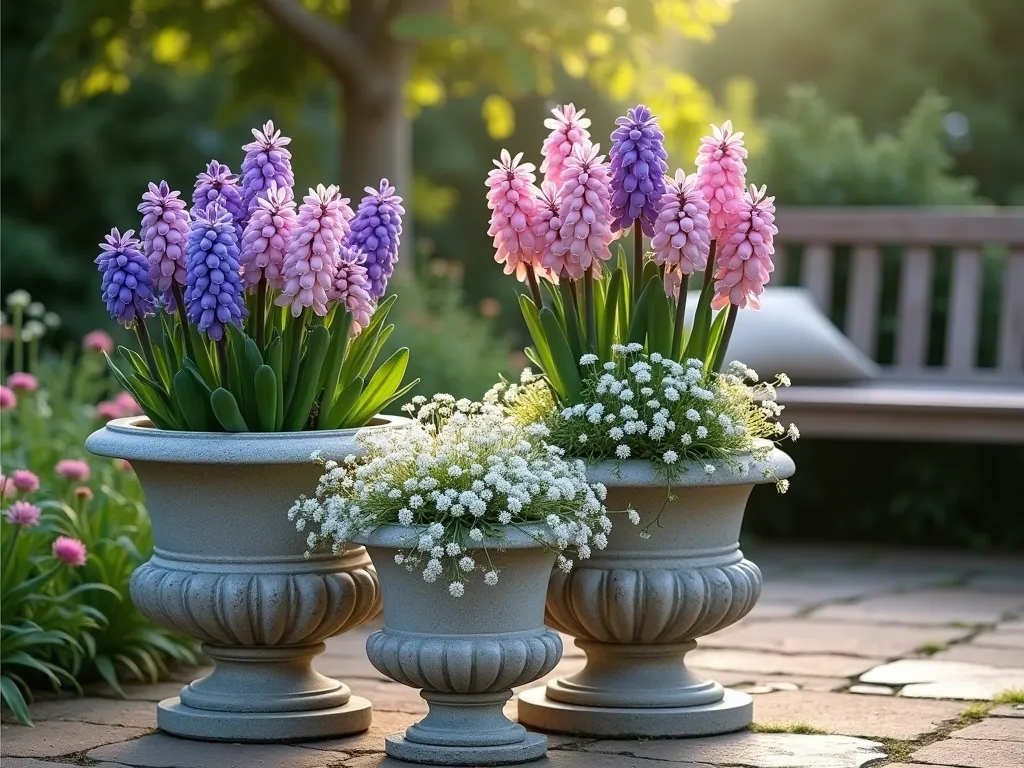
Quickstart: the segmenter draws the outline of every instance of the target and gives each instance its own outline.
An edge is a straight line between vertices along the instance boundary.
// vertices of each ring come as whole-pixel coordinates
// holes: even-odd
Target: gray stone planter
[[[94,454],[129,459],[143,487],[152,521],[155,555],[132,575],[131,597],[141,612],[160,626],[201,641],[203,652],[215,662],[214,671],[158,705],[157,726],[173,735],[212,740],[268,742],[335,736],[367,730],[371,722],[371,702],[351,694],[348,685],[315,672],[311,662],[324,648],[324,640],[366,622],[380,611],[379,581],[364,549],[357,547],[339,556],[324,554],[304,558],[305,537],[285,515],[298,496],[315,488],[321,469],[309,459],[314,449],[338,458],[354,451],[356,430],[270,434],[233,434],[176,432],[154,429],[145,417],[114,420],[88,438],[86,448]],[[395,426],[405,420],[382,417],[371,429]]]
[[[688,670],[684,656],[696,647],[696,639],[735,623],[752,609],[760,595],[761,575],[756,565],[743,557],[738,542],[745,505],[754,484],[767,482],[761,471],[770,465],[780,479],[795,472],[793,461],[776,448],[764,464],[751,465],[746,477],[720,463],[710,477],[698,466],[691,466],[673,486],[674,500],[667,502],[666,482],[648,462],[601,463],[591,468],[588,479],[608,485],[608,510],[624,510],[631,504],[640,514],[642,527],[662,513],[648,540],[640,537],[637,527],[618,521],[610,535],[608,547],[566,574],[555,570],[548,591],[546,623],[572,636],[588,658],[584,670],[519,695],[519,721],[546,731],[603,737],[638,736],[662,737],[709,735],[744,729],[752,720],[752,700],[745,694],[728,690]]]
[[[385,627],[368,638],[367,651],[371,663],[385,675],[405,685],[418,688],[429,706],[429,715],[403,732],[386,736],[386,752],[397,759],[436,765],[499,765],[521,763],[542,757],[546,753],[547,737],[527,731],[504,716],[503,708],[515,688],[545,675],[558,663],[562,648],[559,635],[544,626],[545,594],[555,557],[524,532],[512,529],[497,551],[498,541],[487,542],[492,565],[501,572],[498,585],[487,586],[478,572],[467,579],[463,597],[451,598],[443,583],[425,584],[419,568],[411,572],[394,562],[394,555],[419,537],[419,527],[383,526],[361,540],[378,570],[383,594]]]

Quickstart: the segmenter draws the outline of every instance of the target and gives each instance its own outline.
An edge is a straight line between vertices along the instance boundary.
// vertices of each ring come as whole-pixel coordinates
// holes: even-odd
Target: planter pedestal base
[[[352,695],[345,705],[305,711],[257,712],[234,712],[197,709],[184,705],[178,697],[167,699],[158,703],[157,726],[170,735],[202,740],[240,742],[263,742],[299,741],[348,735],[365,731],[370,727],[372,719],[372,706],[369,700]]]
[[[550,732],[601,738],[650,737],[692,737],[722,734],[742,730],[752,723],[753,706],[751,697],[744,693],[725,689],[723,698],[716,703],[681,707],[611,707],[587,706],[556,701],[547,696],[545,685],[521,693],[518,700],[519,721],[527,726]]]
[[[543,757],[547,748],[547,738],[541,734],[527,732],[522,741],[511,744],[481,747],[429,745],[411,741],[401,734],[388,735],[385,740],[385,751],[390,756],[403,761],[431,765],[456,766],[488,766],[511,765],[529,762]]]

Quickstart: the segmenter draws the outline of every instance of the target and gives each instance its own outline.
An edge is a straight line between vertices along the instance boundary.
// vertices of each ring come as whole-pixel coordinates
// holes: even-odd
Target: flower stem
[[[712,281],[715,269],[716,254],[717,248],[717,240],[713,239],[710,243],[709,254],[704,274],[703,285],[706,286]]]
[[[220,340],[215,343],[219,365],[221,386],[225,389],[230,391],[229,360],[227,343],[228,341],[226,334]]]
[[[644,268],[643,259],[644,254],[643,245],[643,235],[639,217],[634,221],[634,247],[632,295],[632,300],[634,307],[641,293],[642,286],[643,268]]]
[[[289,360],[284,395],[284,403],[287,408],[294,394],[297,383],[302,349],[302,336],[308,309],[304,309],[298,317],[292,317],[293,324],[292,329],[291,352]]]
[[[153,352],[151,338],[146,325],[144,318],[138,316],[135,326],[135,330],[148,365],[151,379],[155,382],[162,382],[161,373],[158,366]]]
[[[254,324],[255,326],[255,339],[261,355],[264,351],[266,316],[267,282],[265,276],[259,280],[257,287]]]
[[[175,301],[176,309],[180,316],[186,352],[187,357],[198,365],[187,317],[187,313],[183,293],[180,284],[172,282],[172,291]]]
[[[733,331],[738,311],[738,306],[734,304],[730,304],[724,330],[716,353],[713,370],[718,373],[724,363],[727,350]]]
[[[542,297],[533,267],[528,264],[526,268],[527,280],[532,298],[539,311],[543,306],[543,302]]]
[[[672,346],[672,359],[681,362],[680,357],[681,353],[685,320],[685,311],[687,298],[689,274],[682,274],[680,280],[678,297],[677,297],[673,335]]]
[[[593,267],[585,272],[584,277],[584,301],[586,317],[586,334],[585,345],[588,351],[592,353],[596,351],[597,347],[597,340],[596,317],[594,298],[594,284]]]
[[[24,344],[22,336],[23,320],[23,309],[16,306],[13,310],[13,326],[14,330],[13,349],[13,371],[18,372],[23,370],[24,357]]]

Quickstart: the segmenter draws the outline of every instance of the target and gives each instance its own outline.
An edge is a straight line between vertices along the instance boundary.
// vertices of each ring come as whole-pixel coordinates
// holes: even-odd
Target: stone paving
[[[1022,768],[1024,764],[1024,559],[952,553],[765,547],[749,553],[765,572],[765,592],[753,613],[739,624],[707,638],[691,656],[693,667],[755,697],[755,724],[749,731],[718,737],[666,740],[600,740],[551,736],[549,756],[535,765],[549,768],[863,768],[886,765],[892,768]],[[2,768],[54,768],[67,764],[108,768],[396,768],[407,765],[383,756],[383,735],[404,729],[426,711],[418,693],[383,678],[366,660],[362,648],[370,627],[333,640],[317,666],[324,672],[345,678],[355,692],[375,702],[374,724],[369,732],[353,737],[295,745],[212,744],[173,738],[155,731],[155,702],[176,694],[181,682],[126,686],[126,699],[115,698],[101,687],[88,688],[84,699],[42,695],[32,709],[36,728],[19,727],[5,712],[2,727]],[[554,676],[582,666],[582,654],[567,641],[565,656]],[[199,671],[182,669],[175,677],[186,680]]]

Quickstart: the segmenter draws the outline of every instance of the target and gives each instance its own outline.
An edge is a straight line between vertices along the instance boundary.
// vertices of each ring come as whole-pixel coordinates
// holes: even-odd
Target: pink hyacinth
[[[0,385],[0,411],[5,411],[14,409],[17,405],[17,398],[13,390],[9,387]]]
[[[65,479],[77,482],[84,482],[90,477],[90,467],[85,461],[76,459],[61,459],[55,466],[55,472],[61,477]]]
[[[52,546],[52,553],[55,558],[73,567],[80,567],[86,564],[87,556],[87,548],[82,542],[76,539],[64,536],[59,536],[54,542]]]
[[[553,118],[545,118],[544,125],[552,131],[543,144],[542,151],[544,158],[539,170],[544,176],[544,181],[553,182],[557,187],[561,185],[566,162],[577,145],[589,143],[590,135],[588,130],[592,121],[584,116],[586,109],[577,110],[573,104],[569,104],[552,109]]]
[[[343,245],[340,251],[333,287],[330,296],[331,300],[337,301],[352,314],[351,336],[355,337],[368,326],[375,307],[375,303],[370,293],[371,283],[366,267],[358,262],[358,254]]]
[[[32,527],[38,525],[41,510],[36,506],[26,501],[18,500],[11,504],[6,513],[6,518],[9,523],[24,527]]]
[[[40,486],[40,482],[38,476],[34,473],[25,469],[16,469],[11,474],[9,480],[17,491],[24,493],[33,493],[39,490]]]
[[[350,230],[350,221],[354,215],[347,198],[341,198],[337,186],[325,187],[321,184],[307,195],[299,209],[298,219],[287,249],[282,269],[284,288],[276,300],[276,305],[289,307],[293,316],[299,316],[305,308],[311,308],[319,317],[327,314],[328,292],[332,291],[341,245]]]
[[[276,181],[271,180],[267,189],[257,197],[252,197],[255,207],[252,211],[243,236],[241,256],[240,260],[243,278],[249,291],[254,293],[261,279],[266,279],[270,287],[279,290],[284,287],[281,272],[286,250],[297,221],[294,198],[290,187],[278,187]]]
[[[520,163],[523,155],[519,153],[513,159],[508,151],[503,149],[499,160],[492,161],[496,167],[489,172],[486,184],[489,189],[487,196],[488,206],[492,212],[488,234],[492,236],[496,262],[504,265],[504,274],[515,274],[519,281],[526,280],[528,267],[535,266],[534,237],[529,225],[534,212],[537,190],[535,184],[535,166],[531,163]]]
[[[549,273],[551,280],[555,281],[559,278],[554,269],[561,269],[561,259],[552,255],[552,247],[558,240],[558,234],[561,227],[560,210],[560,200],[556,184],[551,181],[543,181],[530,224],[534,237],[534,246],[540,268]]]
[[[87,486],[77,486],[74,490],[74,494],[76,498],[86,501],[91,501],[94,497],[93,491]]]
[[[0,500],[16,495],[17,491],[11,479],[0,472]]]
[[[30,373],[24,372],[14,372],[8,377],[7,386],[14,391],[34,392],[38,389],[39,385],[37,377]]]
[[[120,406],[116,403],[112,401],[102,401],[95,406],[95,413],[98,419],[109,420],[120,418],[123,416]]]
[[[120,410],[122,416],[128,416],[141,415],[143,411],[133,396],[128,391],[120,391],[112,401]]]
[[[745,191],[745,179],[746,167],[744,161],[748,154],[742,142],[743,132],[733,133],[731,121],[726,121],[721,128],[711,125],[713,135],[704,137],[695,162],[697,169],[697,185],[710,207],[711,237],[717,239],[735,215]]]
[[[85,351],[92,351],[112,354],[114,347],[114,343],[112,337],[105,331],[97,329],[89,332],[85,335],[82,342],[82,346]]]
[[[667,181],[666,192],[659,200],[654,236],[651,242],[655,264],[670,266],[672,272],[679,270],[684,276],[703,271],[706,267],[710,246],[710,224],[708,216],[709,206],[697,187],[695,174],[688,177],[681,169],[676,171],[675,178]]]
[[[174,305],[173,285],[184,286],[186,281],[186,248],[189,232],[190,223],[185,201],[180,198],[180,191],[172,191],[165,180],[158,185],[150,182],[138,210],[143,216],[140,229],[143,253],[149,265],[149,273],[156,293],[162,296],[169,307]]]
[[[765,197],[766,187],[757,188],[751,184],[749,192],[744,193],[731,225],[720,235],[716,257],[715,294],[711,307],[717,309],[733,304],[741,308],[748,306],[760,310],[759,298],[774,269],[772,258],[774,251],[773,237],[778,231],[774,224],[775,214],[774,197]]]
[[[559,216],[561,223],[558,240],[551,245],[551,269],[574,280],[582,278],[588,270],[593,269],[595,277],[600,275],[600,262],[611,258],[609,245],[613,239],[611,228],[611,195],[609,169],[599,151],[599,145],[576,146],[563,174],[564,181],[558,193],[560,200]]]

